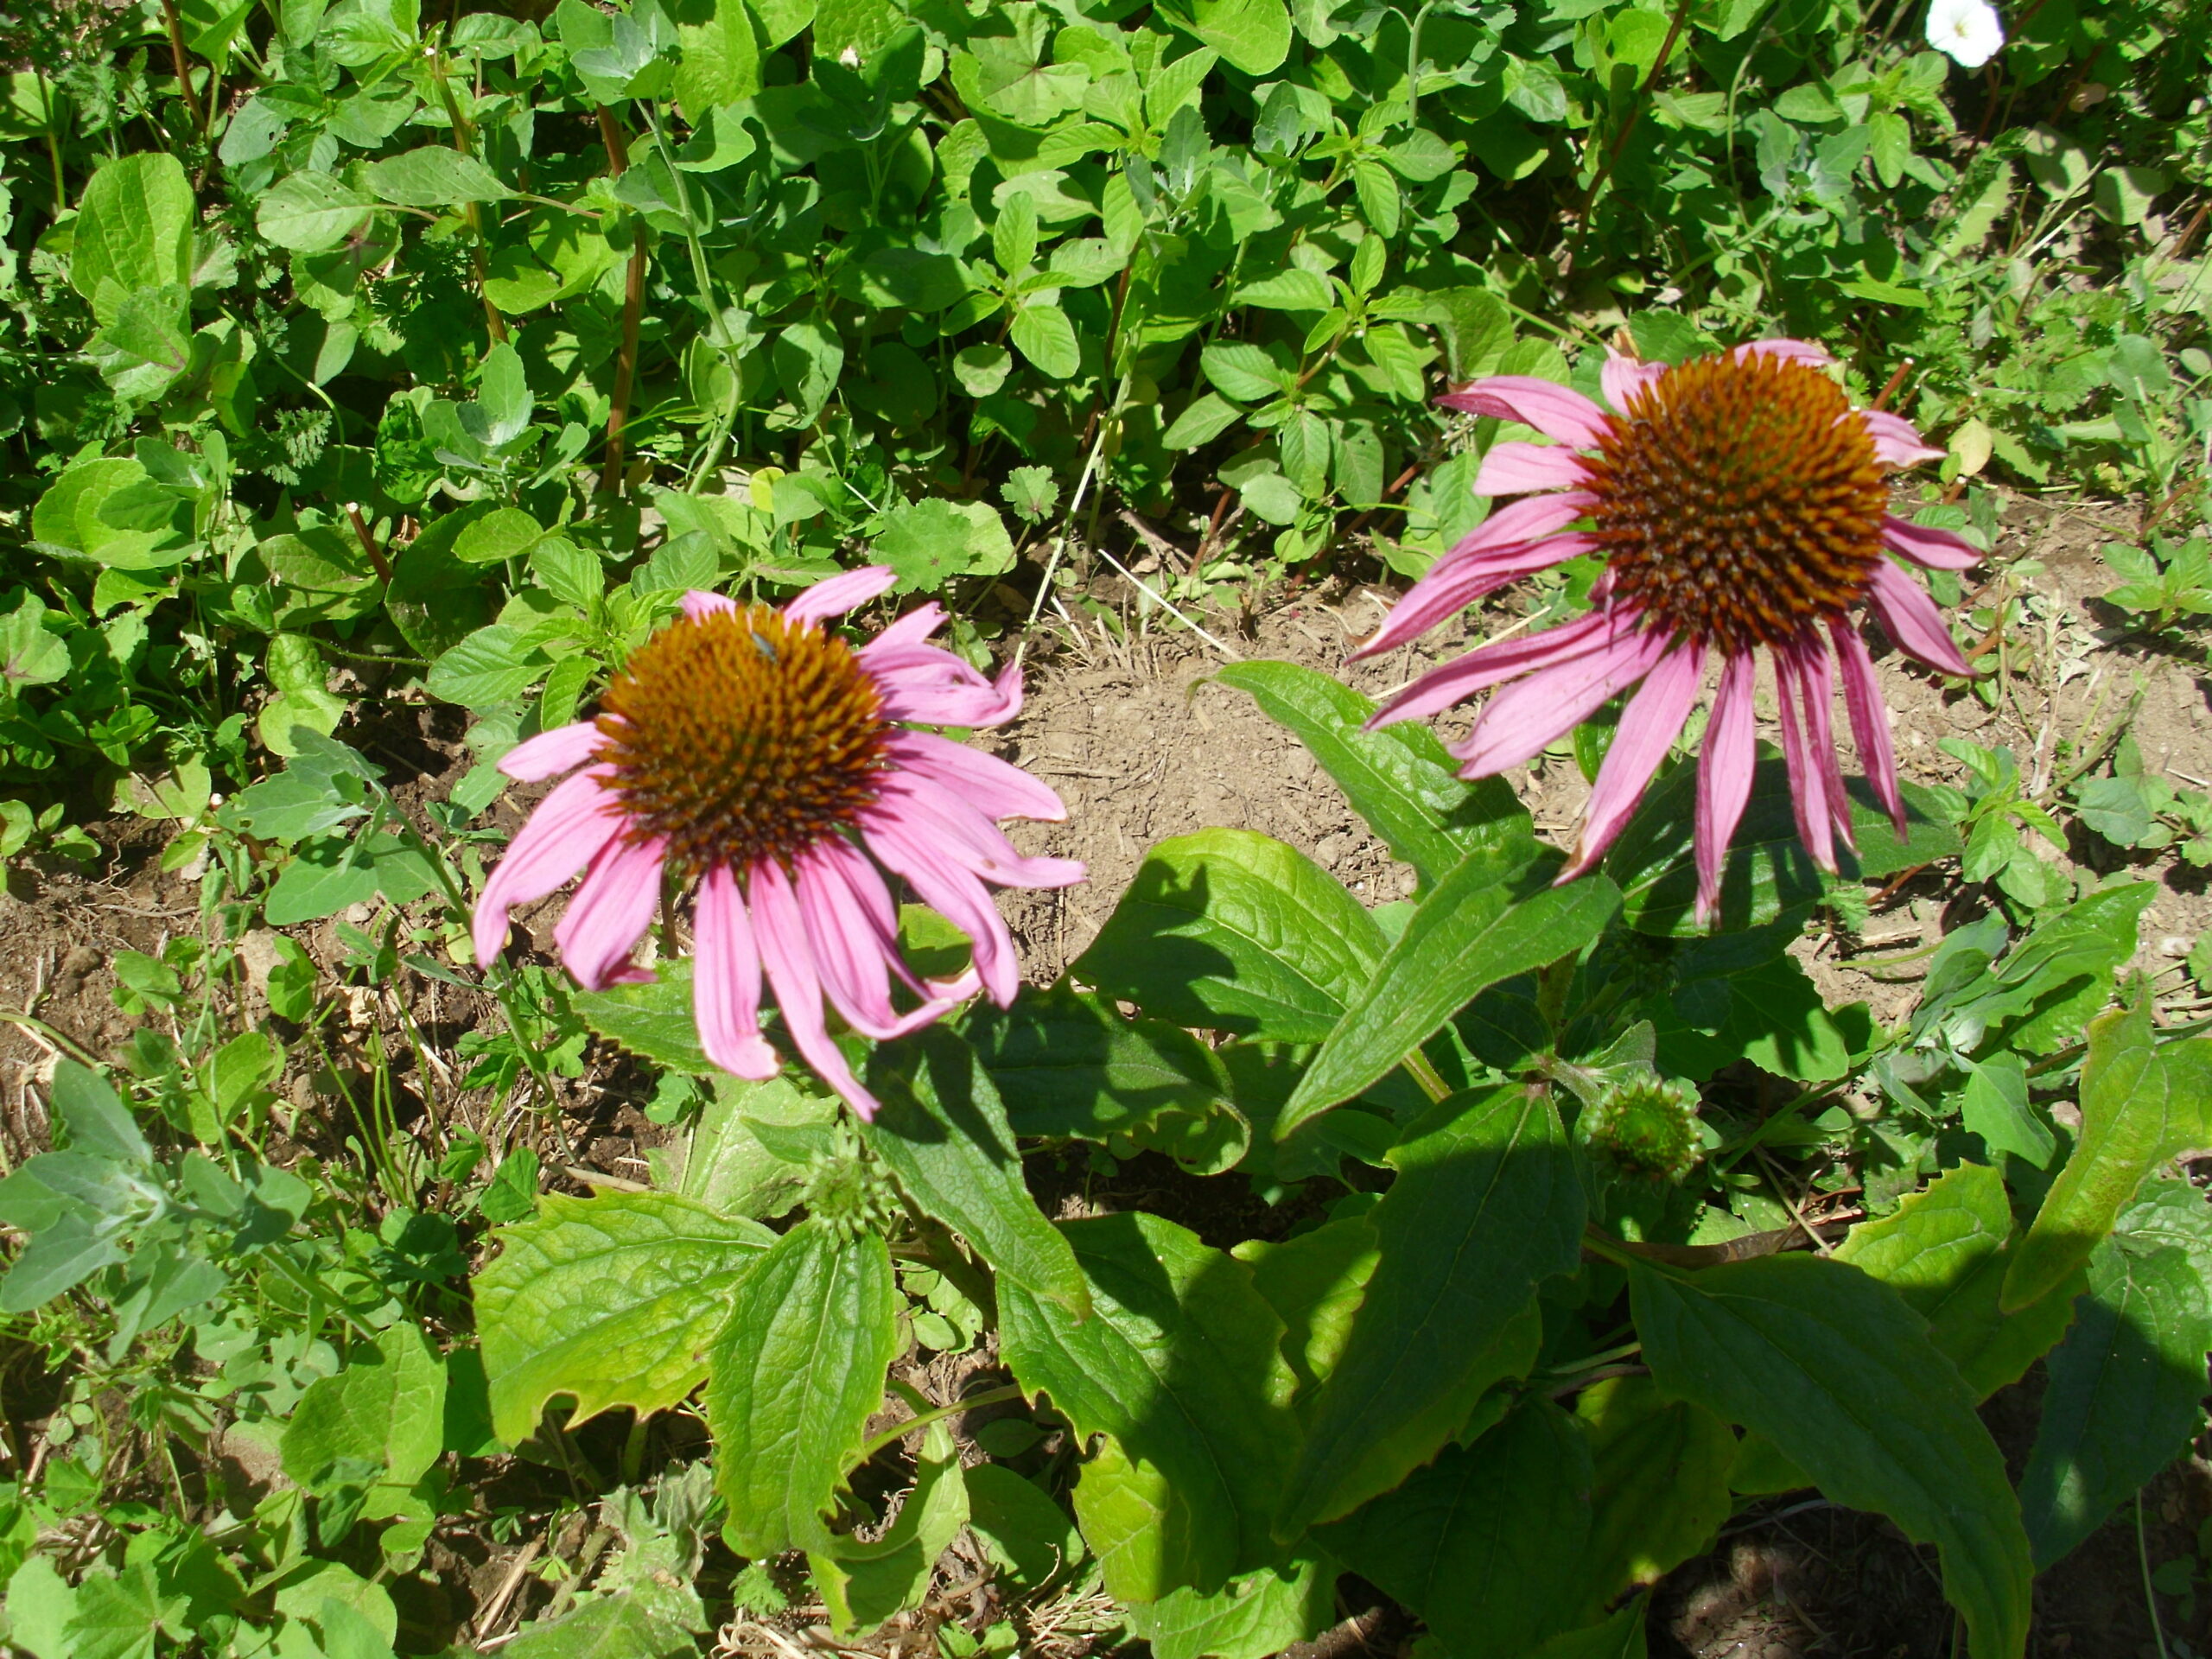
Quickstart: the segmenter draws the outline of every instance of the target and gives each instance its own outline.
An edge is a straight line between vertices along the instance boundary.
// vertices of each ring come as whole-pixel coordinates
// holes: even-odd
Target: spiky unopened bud
[[[802,1202],[809,1213],[833,1230],[849,1238],[864,1233],[887,1234],[892,1230],[899,1205],[899,1194],[891,1177],[849,1125],[837,1126],[830,1147],[810,1157]]]
[[[1611,1079],[1593,1100],[1586,1103],[1578,1121],[1577,1135],[1586,1147],[1611,1164],[1622,1173],[1643,1179],[1680,1181],[1695,1166],[1700,1155],[1697,1093],[1687,1084],[1647,1072],[1633,1072]]]

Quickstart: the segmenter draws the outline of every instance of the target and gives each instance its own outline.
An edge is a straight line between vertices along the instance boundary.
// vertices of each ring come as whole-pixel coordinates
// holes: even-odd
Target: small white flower
[[[1987,0],[1931,0],[1925,31],[1929,44],[1967,68],[1979,68],[1989,61],[2005,43],[2005,34],[1998,11]]]

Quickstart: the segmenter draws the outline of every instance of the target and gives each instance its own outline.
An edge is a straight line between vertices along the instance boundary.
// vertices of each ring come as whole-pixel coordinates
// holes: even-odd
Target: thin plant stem
[[[2142,1493],[2139,1489],[2134,1497],[2134,1522],[2145,1602],[2159,1659],[2169,1659],[2169,1651],[2164,1637],[2148,1558],[2146,1536],[2143,1516]]]
[[[1401,1065],[1433,1103],[1440,1103],[1449,1096],[1451,1090],[1426,1055],[1416,1048],[1402,1059]]]
[[[1093,442],[1058,536],[1054,539],[1037,594],[1025,626],[1024,637],[1017,644],[1012,664],[1018,668],[1025,657],[1029,633],[1034,630],[1045,603],[1051,595],[1052,581],[1069,540],[1068,531],[1087,493],[1098,463],[1105,435],[1103,427]]]
[[[648,253],[643,223],[633,221],[632,247],[626,272],[620,341],[607,429],[600,493],[610,494],[620,493],[624,471],[625,447],[624,430],[634,384]],[[597,119],[607,154],[609,176],[619,178],[627,170],[626,144],[612,109],[603,104],[597,107]]]
[[[1023,1391],[1017,1384],[1007,1384],[923,1411],[878,1433],[864,1445],[858,1461],[864,1463],[880,1451],[913,1432],[949,1417],[985,1406],[1022,1398]]]
[[[203,110],[194,99],[190,85],[189,63],[183,38],[180,15],[175,0],[162,0],[162,9],[178,84],[179,97],[199,128],[204,143],[211,137],[212,101],[216,91],[214,73],[211,63],[209,92],[211,108]]]

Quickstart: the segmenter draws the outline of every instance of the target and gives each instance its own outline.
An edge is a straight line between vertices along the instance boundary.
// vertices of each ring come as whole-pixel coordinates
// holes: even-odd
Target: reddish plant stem
[[[625,457],[624,429],[634,381],[648,253],[642,223],[632,222],[633,241],[626,273],[622,332],[607,425],[601,489],[603,493],[620,493]],[[627,168],[626,144],[611,108],[603,105],[597,107],[597,117],[607,154],[609,175],[619,178]]]
[[[392,570],[361,512],[358,503],[347,502],[345,510],[366,557],[379,579],[389,586],[392,579]]]
[[[1669,61],[1691,8],[1691,0],[1678,0],[1660,52],[1638,91],[1628,113],[1585,194],[1576,216],[1578,226],[1567,261],[1570,270],[1575,263],[1587,232],[1590,212],[1638,122],[1643,108]]]
[[[1877,411],[1885,410],[1894,395],[1898,391],[1914,365],[1914,359],[1907,357],[1899,364],[1871,407]]]
[[[183,38],[180,15],[175,0],[162,0],[162,6],[181,99],[193,117],[205,141],[210,137],[210,110],[202,108],[194,99],[189,77],[189,62]],[[212,67],[209,91],[211,104],[215,92]]]

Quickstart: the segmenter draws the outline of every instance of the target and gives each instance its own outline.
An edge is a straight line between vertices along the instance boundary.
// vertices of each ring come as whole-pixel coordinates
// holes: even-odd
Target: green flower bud
[[[900,1206],[898,1191],[887,1173],[849,1125],[838,1125],[830,1147],[810,1157],[802,1201],[808,1212],[840,1235],[849,1238],[865,1233],[888,1234],[894,1224]]]
[[[1578,1121],[1576,1134],[1586,1147],[1611,1163],[1621,1174],[1644,1179],[1681,1181],[1701,1157],[1698,1123],[1699,1096],[1689,1084],[1644,1071],[1610,1079],[1595,1099],[1586,1103]]]

